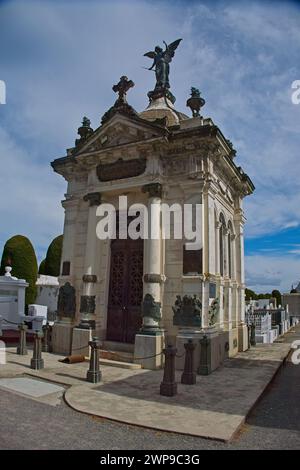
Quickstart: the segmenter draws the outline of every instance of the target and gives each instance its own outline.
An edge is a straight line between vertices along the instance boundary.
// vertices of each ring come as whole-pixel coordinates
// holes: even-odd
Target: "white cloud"
[[[247,256],[245,257],[246,269],[246,283],[247,287],[252,289],[257,293],[264,292],[262,293],[270,292],[274,289],[278,289],[282,292],[289,292],[292,284],[298,283],[300,279],[300,256],[291,256],[292,255],[279,256],[267,254],[256,254],[258,255]],[[294,255],[300,255],[300,250],[296,254]]]
[[[48,163],[53,159],[63,155],[66,147],[72,146],[83,114],[91,118],[93,127],[99,126],[101,116],[115,100],[111,87],[125,73],[137,83],[127,99],[139,111],[147,106],[147,92],[154,86],[154,75],[141,68],[150,64],[142,55],[163,40],[172,41],[179,37],[184,38],[171,65],[171,79],[172,91],[177,98],[176,108],[189,114],[185,105],[190,86],[199,86],[206,101],[204,116],[210,115],[238,150],[237,164],[244,166],[257,187],[254,195],[246,199],[247,235],[253,237],[295,227],[300,219],[299,161],[300,107],[292,104],[290,98],[290,84],[298,77],[299,11],[291,4],[245,2],[194,2],[190,4],[164,2],[136,1],[69,2],[33,1],[20,2],[16,0],[0,4],[0,43],[5,44],[0,57],[0,70],[7,85],[7,105],[0,107],[1,129],[1,161],[4,169],[1,174],[0,205],[1,218],[6,221],[0,237],[3,242],[11,234],[27,231],[41,250],[47,246],[52,236],[61,231],[62,211],[59,204],[66,184],[60,176],[53,173]],[[6,197],[13,186],[13,197]]]
[[[39,258],[43,257],[45,249],[53,238],[62,232],[63,222],[63,211],[60,204],[62,198],[65,184],[51,172],[49,166],[44,164],[40,165],[31,161],[30,155],[22,148],[17,145],[4,130],[0,127],[0,157],[1,163],[0,184],[1,190],[0,205],[1,221],[0,247],[10,237],[17,234],[28,236],[35,248]]]

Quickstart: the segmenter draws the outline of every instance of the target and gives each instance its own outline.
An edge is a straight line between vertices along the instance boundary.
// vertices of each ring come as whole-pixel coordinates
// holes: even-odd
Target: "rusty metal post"
[[[247,326],[248,331],[247,329],[248,333],[248,349],[252,348],[251,347],[251,327],[249,323]]]
[[[36,331],[34,334],[34,341],[33,356],[31,360],[31,364],[30,367],[37,370],[45,368],[44,367],[44,361],[42,358],[42,343],[43,333],[40,331]]]
[[[20,324],[19,323],[18,328],[20,332],[19,340],[19,344],[17,348],[17,354],[20,355],[27,355],[26,335],[26,333],[27,329],[28,331],[28,327],[24,322]]]
[[[92,341],[88,343],[91,348],[91,352],[89,370],[88,369],[86,380],[89,382],[93,383],[97,383],[102,380],[101,379],[102,374],[101,373],[99,364],[101,343],[97,337],[93,337]]]
[[[160,385],[160,394],[164,396],[169,396],[169,397],[177,395],[177,384],[175,381],[175,358],[177,350],[174,346],[168,345],[163,351],[165,358],[164,373],[163,380]]]
[[[199,366],[197,371],[199,375],[208,375],[212,372],[211,369],[211,340],[205,334],[200,340],[200,361]]]
[[[42,328],[43,330],[44,337],[43,339],[42,350],[45,352],[51,352],[50,340],[49,335],[50,337],[50,328],[51,328],[48,322],[47,322],[45,326],[44,324]]]
[[[190,340],[189,338],[188,343],[184,344],[185,351],[185,359],[184,370],[181,377],[181,383],[184,384],[193,385],[191,384],[196,384],[196,374],[194,371],[194,351],[196,346],[191,339]]]
[[[251,331],[250,336],[250,342],[251,346],[255,346],[256,345],[255,332],[255,324],[256,323],[252,322],[250,327]]]

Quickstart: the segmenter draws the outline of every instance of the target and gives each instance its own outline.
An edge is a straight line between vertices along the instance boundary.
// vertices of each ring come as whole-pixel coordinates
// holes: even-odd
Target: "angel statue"
[[[156,84],[154,92],[151,92],[147,95],[151,98],[155,94],[167,92],[170,87],[169,78],[169,65],[175,55],[175,51],[182,39],[179,39],[168,45],[164,40],[165,47],[164,51],[160,46],[156,46],[154,51],[149,51],[143,55],[152,59],[153,59],[153,65],[147,70],[153,70],[155,67],[156,80]]]

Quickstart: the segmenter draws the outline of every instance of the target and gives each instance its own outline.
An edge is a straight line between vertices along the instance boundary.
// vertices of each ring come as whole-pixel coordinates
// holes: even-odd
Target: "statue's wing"
[[[164,53],[164,57],[167,62],[170,63],[173,57],[174,57],[175,51],[182,40],[183,39],[179,39],[175,41],[168,45],[166,45],[166,50]]]
[[[156,57],[156,53],[153,51],[151,51],[146,53],[143,55],[152,59],[154,59]]]

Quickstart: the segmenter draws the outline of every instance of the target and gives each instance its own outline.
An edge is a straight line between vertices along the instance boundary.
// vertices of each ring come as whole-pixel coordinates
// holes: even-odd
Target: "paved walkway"
[[[178,395],[170,398],[159,396],[159,386],[162,379],[162,371],[130,370],[107,366],[102,366],[103,382],[95,385],[87,383],[85,379],[88,363],[68,365],[58,362],[61,356],[44,353],[45,369],[35,372],[29,368],[30,356],[18,356],[12,348],[8,353],[8,364],[0,366],[0,377],[19,377],[26,374],[55,383],[60,383],[66,387],[65,400],[74,409],[89,414],[125,423],[147,427],[159,430],[178,432],[189,435],[198,436],[226,441],[230,440],[240,427],[253,406],[280,367],[290,348],[289,343],[268,345],[260,345],[227,361],[223,366],[209,376],[197,376],[197,385],[191,386],[178,384]],[[180,383],[180,373],[176,379]]]

